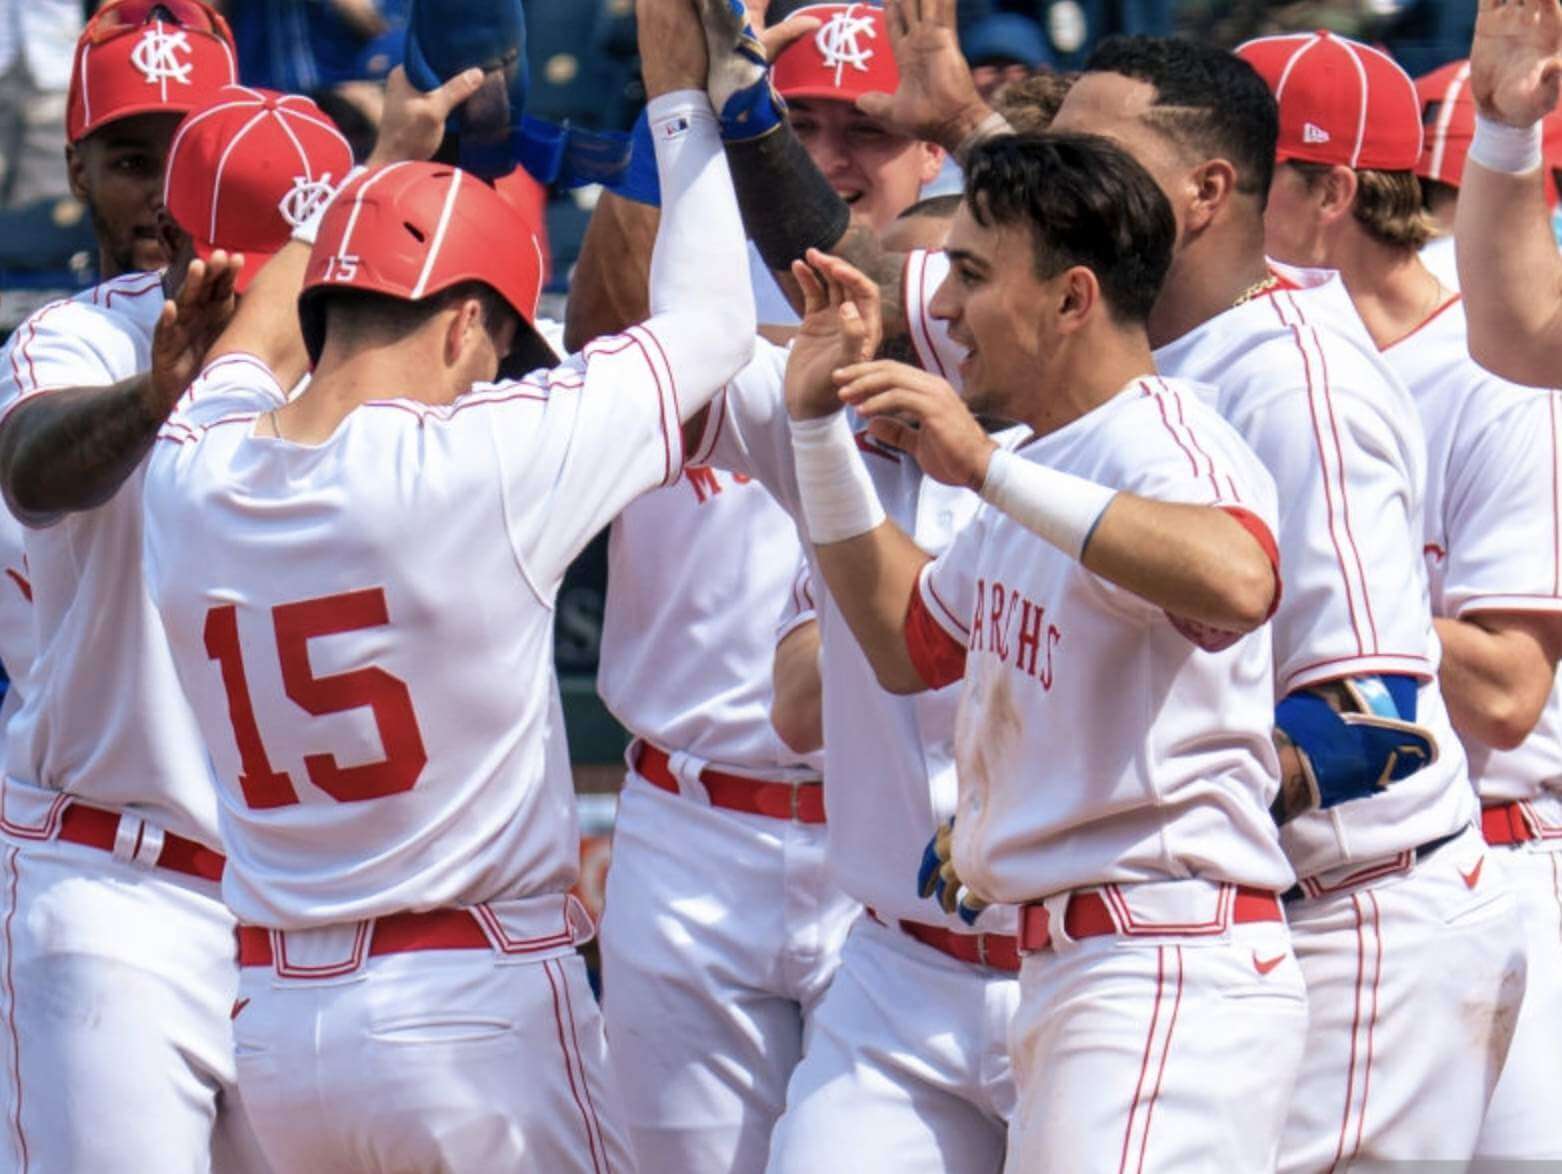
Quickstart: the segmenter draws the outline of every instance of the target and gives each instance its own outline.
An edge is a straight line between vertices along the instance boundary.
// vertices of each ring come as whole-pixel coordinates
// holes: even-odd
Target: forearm
[[[772,724],[783,743],[794,752],[801,754],[817,751],[823,746],[822,721],[822,684],[819,660],[821,643],[818,622],[808,621],[789,632],[777,647],[774,658],[773,673]]]
[[[1123,492],[1036,464],[1001,450],[992,452],[980,491],[984,499],[1097,574],[1177,616],[1228,632],[1246,632],[1262,624],[1270,613],[1276,586],[1273,566],[1257,539],[1229,514],[1215,507],[1158,501]]]
[[[603,192],[593,211],[571,279],[566,312],[565,346],[574,353],[593,339],[617,333],[649,317],[649,282],[650,258],[660,219],[658,209]]]
[[[311,253],[310,245],[295,239],[279,250],[256,275],[238,306],[232,320],[205,357],[208,364],[227,353],[243,353],[253,355],[272,371],[281,387],[291,389],[308,370],[308,361],[298,317],[297,304]]]
[[[1455,221],[1456,254],[1469,327],[1469,344],[1472,357],[1493,372],[1514,381],[1540,386],[1554,386],[1562,369],[1562,259],[1553,236],[1539,167],[1518,175],[1484,167],[1472,152],[1463,174]]]
[[[146,455],[165,417],[149,408],[153,398],[149,374],[142,374],[112,385],[63,389],[36,396],[14,408],[0,429],[0,484],[9,508],[20,521],[35,527],[49,524],[65,513],[95,508],[109,501]]]
[[[814,546],[818,563],[831,594],[884,689],[894,693],[915,693],[928,687],[911,659],[905,633],[905,620],[921,569],[931,560],[893,521],[885,521],[869,532],[847,540]]]
[[[1493,631],[1475,621],[1438,617],[1433,621],[1442,646],[1439,680],[1452,723],[1461,736],[1504,751],[1519,746],[1536,724],[1550,694],[1555,675],[1555,664],[1532,634],[1520,628]]]
[[[752,356],[756,323],[743,234],[714,115],[703,92],[679,91],[654,98],[649,109],[664,202],[650,266],[649,297],[653,331],[664,349],[678,391],[684,421],[699,411]]]

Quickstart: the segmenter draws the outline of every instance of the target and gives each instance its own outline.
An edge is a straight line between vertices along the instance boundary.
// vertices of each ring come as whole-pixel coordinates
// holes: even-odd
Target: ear
[[[68,179],[71,193],[75,198],[85,203],[89,201],[89,191],[86,179],[86,162],[78,145],[67,143],[64,149],[67,166]]]
[[[478,341],[484,329],[481,304],[474,298],[464,298],[453,307],[445,337],[444,349],[446,365],[455,365]]]
[[[920,182],[925,185],[933,181],[939,174],[943,166],[946,154],[943,148],[935,144],[924,142],[919,142],[916,147],[921,153]]]
[[[1334,165],[1316,188],[1321,201],[1319,209],[1321,219],[1325,225],[1332,225],[1351,215],[1355,198],[1359,189],[1359,179],[1355,171],[1343,165]]]
[[[1217,158],[1200,163],[1188,175],[1190,198],[1184,220],[1184,231],[1190,233],[1198,232],[1213,222],[1236,194],[1236,170],[1227,160]]]
[[[1098,279],[1093,271],[1084,266],[1073,266],[1061,275],[1059,299],[1055,302],[1056,326],[1059,333],[1067,335],[1080,331],[1092,319],[1101,300],[1101,292]]]

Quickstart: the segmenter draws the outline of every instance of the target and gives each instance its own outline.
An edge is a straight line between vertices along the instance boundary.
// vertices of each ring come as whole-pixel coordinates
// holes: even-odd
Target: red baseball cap
[[[772,82],[783,98],[831,99],[852,102],[863,94],[877,91],[893,93],[899,86],[899,73],[889,40],[883,9],[866,3],[813,4],[796,10],[793,15],[809,15],[821,20],[821,28],[794,42],[781,53],[772,66]]]
[[[1474,132],[1475,104],[1469,84],[1470,67],[1467,59],[1450,63],[1416,80],[1415,85],[1422,105],[1425,145],[1415,170],[1418,176],[1458,187]],[[1548,204],[1555,207],[1558,202],[1558,190],[1554,172],[1562,166],[1562,114],[1555,111],[1542,119],[1544,168],[1543,177]]]
[[[416,302],[464,282],[477,281],[492,287],[523,320],[522,334],[536,336],[533,327],[545,268],[536,230],[512,204],[482,180],[449,165],[418,162],[394,164],[364,172],[341,190],[322,219],[304,279],[299,305],[304,338],[312,360],[317,360],[324,342],[324,319],[317,295],[331,289],[356,289]]]
[[[108,123],[136,115],[161,112],[183,114],[208,99],[218,88],[237,82],[233,38],[224,18],[199,0],[110,0],[89,22],[77,40],[69,86],[66,120],[68,141],[74,143]]]
[[[245,263],[236,286],[241,291],[266,261],[289,240],[292,230],[315,211],[354,166],[350,145],[310,98],[240,86],[226,86],[182,120],[170,146],[165,176],[164,202],[177,223],[191,236],[197,255],[207,258],[215,248],[244,253]]]
[[[1348,166],[1353,169],[1404,171],[1413,170],[1422,152],[1421,106],[1412,80],[1387,53],[1322,30],[1317,33],[1258,38],[1241,46],[1235,51],[1265,79],[1280,106],[1277,160]]]

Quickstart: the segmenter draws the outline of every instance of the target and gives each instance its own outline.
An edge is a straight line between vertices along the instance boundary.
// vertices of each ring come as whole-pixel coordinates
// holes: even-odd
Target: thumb
[[[794,42],[816,31],[822,24],[817,17],[801,14],[790,17],[775,26],[759,31],[758,36],[768,61],[774,62],[781,52]]]
[[[881,121],[888,123],[893,122],[890,116],[894,102],[893,95],[883,92],[869,92],[859,96],[856,101],[856,106],[859,111]]]
[[[483,69],[472,67],[451,78],[429,96],[443,115],[447,115],[469,98],[482,86],[485,75]]]

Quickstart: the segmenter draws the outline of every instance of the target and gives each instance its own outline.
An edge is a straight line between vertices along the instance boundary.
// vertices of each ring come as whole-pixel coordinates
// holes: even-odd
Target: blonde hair
[[[1418,250],[1437,234],[1436,222],[1425,208],[1420,180],[1412,171],[1356,170],[1357,191],[1352,210],[1354,217],[1375,240],[1386,245]],[[1293,162],[1311,189],[1330,171],[1329,165]]]

